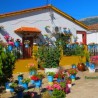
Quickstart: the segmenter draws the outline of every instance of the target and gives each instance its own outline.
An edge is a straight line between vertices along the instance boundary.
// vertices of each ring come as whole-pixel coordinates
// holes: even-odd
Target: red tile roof
[[[41,32],[38,28],[32,27],[22,27],[17,29],[13,32],[18,33],[40,33]]]
[[[90,30],[98,30],[98,23],[96,24],[90,25],[88,26]]]

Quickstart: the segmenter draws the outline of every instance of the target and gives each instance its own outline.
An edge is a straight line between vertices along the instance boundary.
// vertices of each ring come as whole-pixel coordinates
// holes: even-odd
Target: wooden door
[[[33,37],[23,37],[23,58],[31,58],[33,50],[32,47],[33,49]],[[29,40],[30,41],[29,46],[30,47],[25,47],[25,43],[24,45],[25,40]]]

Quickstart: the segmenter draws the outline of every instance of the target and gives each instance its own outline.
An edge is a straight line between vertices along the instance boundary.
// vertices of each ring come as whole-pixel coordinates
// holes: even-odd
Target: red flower
[[[36,81],[40,79],[35,75],[33,75],[32,77],[31,75],[31,79],[35,81]]]

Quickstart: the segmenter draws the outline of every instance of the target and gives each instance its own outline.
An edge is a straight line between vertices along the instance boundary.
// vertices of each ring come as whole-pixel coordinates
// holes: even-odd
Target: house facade
[[[81,36],[81,40],[84,44],[88,43],[86,41],[86,35],[88,28],[87,26],[80,22],[75,19],[67,14],[63,12],[51,5],[47,5],[47,6],[40,7],[26,10],[19,11],[17,12],[13,12],[5,14],[1,14],[0,17],[0,27],[1,25],[0,32],[0,36],[3,41],[6,42],[5,37],[7,35],[11,37],[15,41],[16,39],[20,39],[22,43],[21,54],[22,54],[22,58],[28,58],[32,56],[33,46],[36,45],[41,45],[43,44],[56,45],[54,44],[58,36],[58,32],[60,35],[61,33],[67,35],[67,34],[71,34],[70,41],[70,43],[75,41],[77,36],[77,35]],[[29,47],[25,46],[25,41],[28,41],[29,45]]]

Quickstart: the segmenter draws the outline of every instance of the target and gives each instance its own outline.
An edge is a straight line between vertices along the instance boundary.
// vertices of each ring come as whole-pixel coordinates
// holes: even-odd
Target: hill
[[[90,17],[79,20],[80,21],[87,25],[89,25],[98,24],[98,16],[94,17]]]

